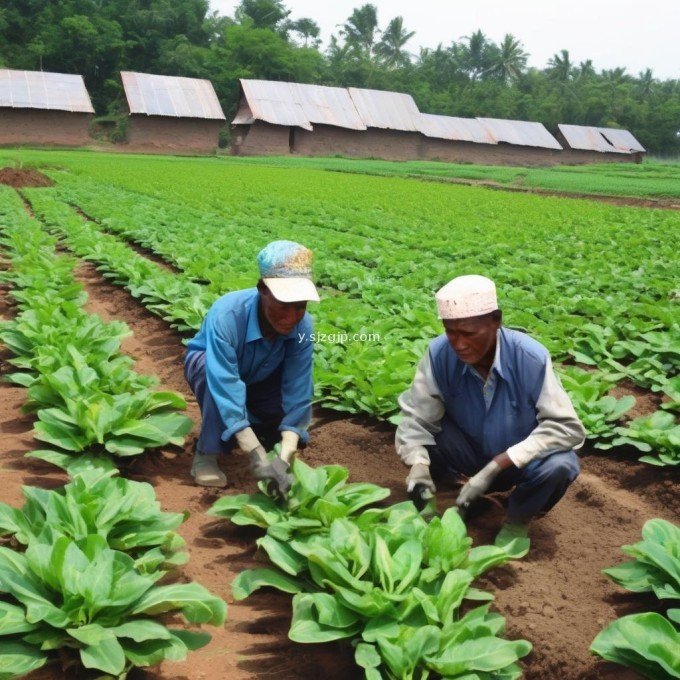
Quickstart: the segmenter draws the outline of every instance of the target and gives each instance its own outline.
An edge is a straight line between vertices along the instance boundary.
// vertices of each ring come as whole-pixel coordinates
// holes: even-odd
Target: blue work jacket
[[[196,336],[188,342],[187,361],[192,351],[205,350],[206,376],[208,387],[226,427],[221,437],[226,442],[234,434],[250,425],[246,404],[246,386],[265,381],[281,366],[281,395],[284,415],[279,429],[292,431],[298,434],[304,443],[308,438],[307,429],[311,419],[311,402],[313,394],[313,320],[308,312],[290,334],[276,337],[271,342],[262,335],[258,319],[259,292],[255,288],[224,294],[211,306]]]

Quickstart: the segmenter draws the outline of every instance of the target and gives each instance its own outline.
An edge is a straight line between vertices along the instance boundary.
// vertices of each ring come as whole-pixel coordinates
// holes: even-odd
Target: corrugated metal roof
[[[621,129],[601,128],[597,129],[605,138],[609,142],[618,150],[626,153],[635,152],[647,152],[642,146],[628,130]]]
[[[599,127],[559,124],[558,128],[565,138],[571,149],[595,151],[606,153],[618,153],[629,154],[633,152],[643,152],[647,151],[639,143],[630,132],[626,130]]]
[[[366,126],[360,117],[355,105],[350,96],[348,90],[344,88],[292,83],[291,85],[311,123],[324,124],[359,130],[365,130]]]
[[[399,93],[364,89],[331,87],[296,83],[243,79],[241,83],[247,104],[242,103],[232,124],[248,124],[256,120],[284,126],[298,126],[311,131],[314,124],[324,124],[356,130],[365,130],[369,127],[392,129],[407,131],[418,131],[417,120],[420,114],[411,96]]]
[[[466,141],[478,143],[493,144],[497,143],[490,133],[478,120],[465,118],[445,116],[421,113],[419,119],[419,131],[427,137],[458,141]]]
[[[557,129],[561,132],[570,148],[576,150],[587,150],[601,152],[619,152],[616,148],[611,145],[602,135],[596,127],[586,126],[559,124]]]
[[[139,114],[224,120],[225,118],[211,82],[207,80],[173,76],[157,75],[122,71],[121,76],[131,114]]]
[[[241,83],[247,104],[242,103],[232,124],[247,124],[260,120],[277,125],[290,126],[298,126],[311,131],[314,124],[324,124],[359,130],[366,129],[346,89],[334,87],[284,82],[242,79]]]
[[[350,88],[348,90],[361,119],[367,128],[377,128],[419,132],[418,120],[421,115],[411,95],[401,93],[367,89]]]
[[[416,132],[432,138],[488,144],[508,143],[515,145],[562,150],[560,143],[538,122],[483,118],[472,119],[420,113],[412,97],[403,93],[357,88],[344,88],[263,80],[241,79],[243,94],[233,124],[251,124],[256,120],[284,126],[298,126],[311,131],[314,124],[323,124],[357,130],[377,128]],[[628,131],[584,126],[560,125],[560,129],[571,148],[626,153],[645,150]]]
[[[25,108],[53,110],[63,110],[73,112],[90,113],[94,112],[89,95],[86,89],[81,75],[4,69],[0,69],[0,107]]]
[[[487,118],[477,118],[487,129],[497,142],[503,142],[515,145],[556,149],[561,150],[562,146],[547,130],[542,123],[525,121],[506,120]]]
[[[241,79],[241,83],[248,107],[244,106],[242,102],[236,116],[231,124],[249,124],[257,120],[284,126],[298,126],[312,131],[312,127],[299,102],[295,100],[288,82],[283,82]]]

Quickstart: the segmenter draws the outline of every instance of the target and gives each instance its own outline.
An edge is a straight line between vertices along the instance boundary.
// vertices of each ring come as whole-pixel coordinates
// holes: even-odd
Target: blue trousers
[[[235,444],[234,437],[225,442],[222,438],[223,433],[227,429],[207,385],[205,365],[205,353],[200,350],[187,353],[184,366],[185,377],[197,400],[201,413],[201,426],[197,447],[198,451],[207,454],[229,453]],[[281,389],[281,368],[278,368],[267,380],[246,386],[246,407],[249,421],[258,435],[261,435],[263,430],[277,429],[283,417]]]
[[[512,466],[504,470],[496,477],[490,491],[505,491],[515,487],[509,497],[506,521],[514,523],[526,523],[533,517],[545,514],[562,498],[569,486],[577,477],[580,471],[580,462],[575,452],[571,450],[551,454],[545,457],[533,460],[523,468]],[[431,463],[430,470],[435,482],[440,479],[460,474],[471,476],[477,473],[490,461],[455,423],[446,415],[440,423],[442,430],[435,438],[435,445],[427,447],[430,455]]]

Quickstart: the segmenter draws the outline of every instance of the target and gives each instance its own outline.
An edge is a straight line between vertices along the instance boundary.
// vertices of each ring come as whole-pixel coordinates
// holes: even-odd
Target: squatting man
[[[260,278],[257,287],[225,294],[211,306],[196,336],[189,341],[185,362],[185,378],[196,396],[201,412],[201,427],[190,473],[198,486],[225,487],[228,480],[218,464],[218,453],[229,453],[235,444],[249,456],[250,468],[256,479],[267,481],[270,494],[284,497],[292,483],[289,465],[298,448],[307,442],[313,392],[312,372],[314,343],[298,339],[313,337],[313,321],[306,309],[308,301],[320,301],[312,279],[312,252],[300,244],[289,241],[275,241],[266,246],[257,256]],[[260,439],[266,431],[280,431],[280,453],[270,460]]]
[[[550,356],[545,347],[527,335],[503,326],[494,282],[484,276],[468,275],[455,278],[437,292],[435,298],[444,333],[432,341],[418,366],[412,385],[399,398],[402,416],[396,432],[396,452],[410,469],[406,480],[408,493],[421,508],[425,497],[436,492],[434,480],[450,479],[462,474],[470,478],[457,496],[458,507],[465,510],[487,492],[513,489],[509,497],[505,522],[495,541],[501,546],[516,537],[528,537],[528,521],[547,512],[559,501],[581,470],[575,450],[583,444],[585,432],[569,398],[554,373]]]

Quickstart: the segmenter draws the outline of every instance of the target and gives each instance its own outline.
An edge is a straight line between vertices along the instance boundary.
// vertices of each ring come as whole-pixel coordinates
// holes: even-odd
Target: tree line
[[[551,131],[560,123],[629,129],[650,153],[670,156],[680,154],[680,80],[658,80],[650,69],[633,76],[623,68],[597,71],[590,60],[574,64],[567,49],[559,49],[542,70],[526,66],[529,56],[518,37],[508,34],[497,44],[479,30],[450,43],[412,53],[407,49],[414,36],[399,15],[381,25],[375,4],[356,7],[323,49],[318,24],[310,17],[294,19],[282,0],[242,0],[231,18],[211,11],[207,0],[5,0],[0,8],[0,67],[82,74],[98,115],[114,115],[122,110],[125,101],[119,74],[120,70],[210,79],[229,121],[236,110],[239,78],[250,78],[397,91],[411,94],[422,112],[461,117],[490,117],[541,122]]]

